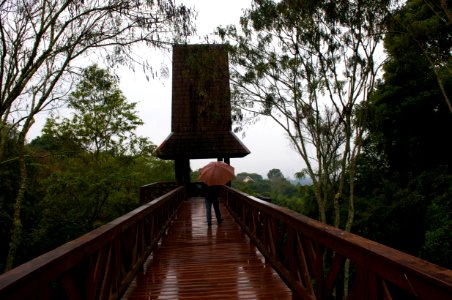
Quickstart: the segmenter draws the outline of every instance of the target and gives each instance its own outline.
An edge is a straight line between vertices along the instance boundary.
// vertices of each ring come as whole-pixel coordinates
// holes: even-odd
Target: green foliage
[[[251,173],[244,172],[237,174],[236,179],[238,181],[242,181],[247,177],[248,177],[255,181],[262,181],[263,179],[264,178],[260,175],[256,173]]]
[[[49,154],[50,159],[46,163],[44,168],[48,171],[40,180],[40,186],[45,188],[46,192],[39,201],[33,204],[33,209],[39,212],[39,216],[29,229],[29,234],[27,238],[27,251],[22,255],[28,259],[38,254],[48,251],[65,242],[71,240],[128,212],[139,205],[139,187],[151,182],[164,181],[174,181],[173,163],[160,160],[143,151],[135,155],[129,155],[115,156],[108,152],[101,153],[96,156],[92,153],[83,152],[72,156]]]
[[[441,94],[434,71],[423,48],[430,48],[437,58],[441,58],[438,64],[444,72],[451,66],[452,60],[450,53],[452,45],[452,32],[449,26],[437,19],[442,17],[436,14],[422,1],[407,1],[406,5],[397,13],[389,24],[389,32],[386,36],[385,45],[389,55],[389,59],[384,66],[385,73],[384,80],[372,97],[372,121],[370,127],[374,139],[378,141],[378,146],[385,154],[393,170],[403,173],[413,172],[418,174],[431,167],[441,164],[450,164],[451,143],[444,143],[444,133],[452,128],[451,114]],[[449,95],[452,91],[452,77],[450,73],[444,80],[444,86]]]
[[[285,179],[282,173],[279,169],[271,169],[268,173],[267,175],[268,179],[272,181],[277,180],[283,180]]]
[[[31,141],[30,146],[37,152],[47,153],[51,153],[54,155],[69,156],[73,156],[84,151],[84,150],[77,140],[75,140],[66,132],[61,132],[56,135],[52,132],[50,132],[49,128],[54,128],[57,126],[54,119],[47,119],[43,134],[37,137]],[[58,129],[54,129],[55,131]]]
[[[269,201],[278,205],[292,209],[300,213],[305,213],[311,209],[306,206],[306,198],[311,187],[296,185],[292,184],[286,179],[284,177],[282,173],[279,169],[273,169],[268,172],[269,180],[265,180],[261,175],[253,173],[247,173],[245,172],[237,174],[236,179],[232,181],[232,187],[251,195],[252,195],[264,200]]]
[[[449,269],[452,269],[452,259],[451,261],[452,253],[452,224],[448,224],[447,226],[437,228],[426,232],[425,243],[422,249],[421,253],[421,257],[425,259]]]
[[[139,187],[150,182],[173,180],[172,164],[155,158],[152,154],[155,147],[148,139],[135,136],[134,129],[143,122],[136,115],[134,103],[128,103],[117,86],[116,79],[105,70],[93,66],[86,69],[83,77],[69,97],[69,107],[75,110],[72,119],[64,119],[60,122],[49,119],[44,130],[44,134],[31,144],[39,150],[50,151],[56,159],[52,163],[54,170],[42,184],[46,187],[47,193],[38,205],[42,215],[33,233],[33,240],[37,252],[46,251],[63,241],[71,240],[130,211],[139,204]]]
[[[15,130],[11,130],[10,126],[0,126],[1,134],[5,136],[4,141],[5,145],[4,150],[0,164],[0,242],[0,257],[2,258],[0,261],[0,266],[1,270],[4,270],[4,259],[8,252],[8,246],[10,239],[10,234],[12,222],[12,217],[14,210],[14,200],[16,196],[18,187],[18,176],[19,178],[17,158],[18,153],[17,138],[17,134]]]
[[[0,203],[3,203],[8,200],[14,199],[17,190],[18,176],[17,157],[18,153],[17,138],[17,132],[12,128],[6,126],[4,127],[0,127],[0,131],[4,131],[0,134],[5,134],[5,141],[3,154],[0,161],[0,192]]]
[[[452,242],[450,234],[452,227],[451,221],[452,209],[450,201],[451,197],[452,175],[444,168],[440,168],[433,171],[427,172],[410,180],[407,184],[402,184],[406,179],[400,179],[398,174],[392,173],[388,168],[387,172],[371,173],[373,181],[358,180],[361,187],[357,192],[357,213],[354,232],[368,238],[400,250],[423,258],[446,267],[451,265],[451,258],[448,246]]]
[[[191,182],[195,182],[199,181],[199,179],[200,169],[194,171],[191,171],[190,175],[191,181]]]
[[[18,154],[17,131],[11,130],[7,137],[5,151],[3,154],[3,160],[0,164],[0,269],[5,270],[5,258],[8,253],[8,247],[11,237],[13,222],[22,230],[22,235],[16,241],[18,248],[15,257],[16,264],[24,262],[30,258],[28,247],[21,247],[21,244],[27,244],[30,239],[30,232],[36,221],[39,217],[39,211],[36,207],[36,205],[45,193],[45,189],[42,185],[42,181],[46,178],[51,170],[44,166],[44,160],[48,157],[41,152],[37,153],[28,148],[25,149],[25,161],[28,173],[27,185],[21,207],[21,223],[13,220],[15,204],[19,182],[18,163]]]
[[[129,143],[133,143],[135,137],[133,132],[138,126],[143,124],[136,114],[135,109],[137,103],[129,103],[118,87],[117,79],[106,70],[100,69],[95,65],[84,70],[82,78],[76,87],[75,91],[69,95],[69,108],[73,109],[74,113],[71,119],[64,119],[60,122],[56,120],[49,119],[43,131],[46,135],[58,137],[66,142],[68,140],[75,141],[82,149],[98,154],[102,151],[109,151],[116,155],[124,153],[129,150]]]
[[[138,206],[139,198],[139,186],[147,183],[141,160],[130,157],[117,158],[107,154],[102,154],[102,164],[94,163],[89,153],[65,161],[63,169],[50,175],[45,182],[48,191],[40,205],[42,217],[34,233],[34,238],[37,244],[44,246],[44,250],[48,250],[56,244],[73,239],[113,219],[122,215]]]
[[[424,1],[411,0],[407,2],[389,21],[385,44],[389,56],[384,66],[385,73],[383,79],[371,97],[369,120],[367,127],[369,135],[365,142],[362,155],[358,159],[356,194],[356,212],[355,232],[387,245],[423,258],[449,268],[451,264],[452,225],[450,221],[452,214],[451,200],[452,172],[452,145],[444,141],[449,138],[446,133],[452,131],[452,118],[438,83],[436,71],[446,74],[451,62],[450,49],[452,45],[452,35],[450,28],[441,12],[436,12]],[[449,94],[452,90],[452,78],[450,74],[443,78],[443,87]]]
[[[295,197],[289,198],[282,195],[273,195],[275,196],[271,198],[271,202],[280,206],[288,208],[296,212],[300,213],[305,214],[306,210],[305,205],[305,199],[299,197]]]
[[[151,182],[164,181],[174,181],[173,163],[161,160],[151,155],[156,147],[146,138],[136,136],[133,131],[141,122],[133,109],[135,105],[129,105],[118,89],[114,78],[96,67],[91,67],[85,72],[86,78],[82,79],[75,92],[71,94],[71,106],[75,109],[73,119],[63,119],[60,123],[53,119],[48,120],[42,135],[27,145],[27,167],[29,175],[29,182],[22,207],[23,220],[22,224],[23,230],[22,246],[18,249],[16,263],[21,263],[79,236],[128,212],[139,205],[139,187]],[[3,264],[7,243],[11,226],[10,214],[13,210],[13,195],[7,193],[6,185],[15,183],[3,179],[0,183],[2,189],[0,196],[0,205],[5,214],[0,214],[1,230],[0,264]],[[8,163],[14,165],[15,145],[12,137],[10,151],[4,154],[12,158]],[[8,168],[0,168],[0,179],[5,176],[14,180],[14,172],[4,173]],[[85,95],[81,92],[85,87],[93,93]],[[102,100],[102,94],[108,100]],[[109,137],[104,132],[109,132]]]
[[[261,197],[268,198],[270,197],[271,187],[268,181],[263,179],[261,175],[253,173],[248,173],[245,172],[237,174],[235,180],[231,182],[232,187],[236,188],[244,192],[257,197]],[[252,178],[249,181],[245,180],[246,177]]]
[[[420,182],[416,186],[424,186],[424,191],[429,199],[428,206],[425,217],[426,230],[425,235],[425,241],[420,252],[421,257],[450,269],[452,269],[452,180],[452,175],[446,168],[441,168],[431,172],[422,175]],[[425,189],[426,185],[429,189]]]

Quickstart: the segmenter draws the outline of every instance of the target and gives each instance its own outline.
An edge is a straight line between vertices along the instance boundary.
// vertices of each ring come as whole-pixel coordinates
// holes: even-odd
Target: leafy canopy
[[[95,64],[84,70],[81,80],[78,83],[75,90],[69,95],[68,104],[69,108],[73,109],[73,115],[71,119],[66,118],[61,121],[49,119],[44,129],[44,133],[54,136],[66,136],[77,142],[81,148],[94,153],[106,152],[110,152],[114,154],[122,154],[130,151],[136,138],[133,131],[139,126],[143,124],[142,120],[137,116],[135,109],[137,103],[129,103],[119,88],[117,79],[106,70],[98,68]]]

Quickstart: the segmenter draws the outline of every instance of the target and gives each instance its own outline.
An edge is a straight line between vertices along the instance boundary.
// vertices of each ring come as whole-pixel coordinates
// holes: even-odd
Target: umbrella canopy
[[[206,165],[200,170],[199,179],[200,180],[205,183],[209,186],[216,185],[223,185],[235,178],[234,169],[233,167],[223,162],[220,161],[216,162],[211,162]]]

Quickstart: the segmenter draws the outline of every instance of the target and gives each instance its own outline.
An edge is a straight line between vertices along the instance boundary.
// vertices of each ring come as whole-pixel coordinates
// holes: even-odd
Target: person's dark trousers
[[[219,199],[212,199],[212,200],[207,197],[205,198],[206,210],[206,214],[208,225],[209,225],[213,224],[211,222],[212,217],[211,210],[213,204],[214,209],[218,224],[221,224],[222,221],[221,214],[219,206]]]

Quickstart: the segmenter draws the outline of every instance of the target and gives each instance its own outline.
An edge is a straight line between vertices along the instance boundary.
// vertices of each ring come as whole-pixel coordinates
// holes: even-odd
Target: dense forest
[[[449,136],[452,131],[452,109],[451,10],[446,1],[409,0],[395,7],[389,5],[392,1],[363,1],[359,7],[352,6],[353,1],[282,1],[256,0],[242,18],[241,31],[231,27],[218,29],[218,33],[231,47],[231,82],[235,125],[243,129],[250,116],[264,115],[275,119],[275,126],[283,126],[307,167],[295,175],[299,178],[310,178],[310,185],[294,184],[285,178],[277,168],[270,170],[265,178],[258,174],[240,173],[232,183],[233,187],[255,196],[452,269],[452,147]],[[142,40],[160,48],[159,41],[153,40],[154,29],[169,25],[165,21],[138,25],[149,31],[150,36],[142,36],[133,41],[126,40],[134,35],[121,36],[128,31],[102,32],[109,26],[90,28],[99,30],[98,35],[82,33],[61,46],[58,40],[49,44],[59,48],[50,56],[36,57],[35,51],[17,49],[30,45],[19,42],[30,37],[24,36],[10,42],[15,26],[31,26],[26,15],[24,23],[6,24],[13,18],[2,18],[1,30],[0,153],[0,269],[7,270],[124,214],[139,205],[139,186],[152,182],[174,180],[173,162],[158,160],[153,154],[155,145],[145,137],[136,136],[135,129],[144,123],[137,117],[136,104],[128,101],[118,87],[117,76],[94,64],[78,72],[66,72],[70,61],[60,60],[79,49],[108,47],[98,37],[118,37],[117,57],[109,56],[110,64],[127,61],[127,44]],[[190,12],[186,10],[165,11],[161,9],[177,36],[190,27]],[[29,142],[25,138],[37,112],[52,108],[51,113],[40,136]],[[380,45],[384,45],[385,59],[378,65],[374,55]],[[63,106],[71,112],[70,117],[59,117],[57,106]],[[7,14],[5,6],[14,2],[5,0],[0,8],[2,16]],[[74,9],[54,18],[63,18],[79,11]],[[61,62],[59,78],[52,63]],[[52,33],[43,34],[32,38],[53,38]],[[48,56],[52,49],[36,50]],[[81,24],[91,20],[75,18]],[[334,104],[328,107],[325,97]],[[68,85],[59,84],[63,77]],[[47,28],[60,28],[51,23]],[[97,13],[101,7],[88,12]]]
[[[26,145],[26,159],[28,182],[22,207],[22,236],[15,260],[18,264],[50,250],[130,211],[139,205],[139,187],[152,182],[163,181],[174,181],[174,168],[172,162],[159,160],[152,154],[155,147],[147,138],[136,136],[133,131],[143,122],[136,116],[135,103],[129,103],[119,89],[115,77],[95,65],[84,70],[82,78],[68,98],[68,107],[73,110],[72,118],[61,118],[56,117],[48,118],[41,135]],[[12,217],[14,213],[14,199],[18,189],[17,144],[17,136],[14,131],[10,131],[0,173],[0,193],[1,217],[0,248],[1,261],[0,265],[4,267],[10,239]]]

